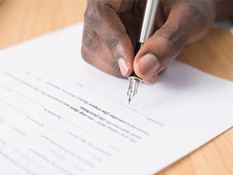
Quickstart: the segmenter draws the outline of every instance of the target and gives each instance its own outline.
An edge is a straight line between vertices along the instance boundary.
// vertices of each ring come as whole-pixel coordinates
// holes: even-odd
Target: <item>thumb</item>
[[[143,79],[148,79],[154,76],[160,72],[163,69],[171,62],[175,59],[182,49],[188,40],[186,36],[179,32],[179,29],[177,29],[170,24],[168,25],[163,27],[159,30],[150,38],[144,44],[136,56],[134,62],[134,70],[137,75]]]
[[[204,25],[198,25],[201,20],[203,24],[202,14],[199,15],[199,9],[189,9],[194,7],[186,3],[186,4],[179,3],[172,7],[167,20],[165,24],[150,37],[144,44],[135,57],[133,65],[135,73],[144,80],[146,80],[145,83],[150,82],[150,84],[155,83],[156,77],[158,73],[162,70],[171,62],[175,59],[182,49],[187,43],[191,39],[202,31],[204,27]],[[192,17],[195,15],[195,18]]]

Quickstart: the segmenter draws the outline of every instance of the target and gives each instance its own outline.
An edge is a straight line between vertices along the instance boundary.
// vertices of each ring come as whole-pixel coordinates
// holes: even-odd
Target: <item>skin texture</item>
[[[154,84],[158,78],[158,74],[164,71],[169,63],[173,61],[181,51],[185,45],[196,41],[206,35],[216,19],[216,12],[223,10],[222,5],[218,4],[211,0],[161,0],[159,6],[157,16],[155,22],[154,32],[151,37],[147,40],[139,51],[135,57],[134,53],[134,49],[140,33],[146,1],[144,0],[89,0],[85,15],[84,29],[82,45],[82,55],[85,60],[86,61],[99,69],[105,72],[118,77],[127,77],[134,71],[138,76],[142,78],[144,83],[150,85]]]

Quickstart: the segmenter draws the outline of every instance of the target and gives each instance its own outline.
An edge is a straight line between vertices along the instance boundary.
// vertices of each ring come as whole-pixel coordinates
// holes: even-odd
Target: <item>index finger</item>
[[[132,43],[128,35],[124,25],[116,12],[112,7],[110,3],[111,2],[90,1],[88,5],[87,9],[85,13],[85,24],[92,28],[100,37],[112,51],[114,56],[119,63],[120,68],[123,75],[127,77],[132,73],[133,69],[133,61],[134,55]]]

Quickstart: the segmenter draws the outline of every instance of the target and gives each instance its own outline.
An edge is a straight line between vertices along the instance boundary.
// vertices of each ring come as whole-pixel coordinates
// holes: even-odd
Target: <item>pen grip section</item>
[[[140,42],[137,42],[135,49],[134,56],[136,56],[136,55],[140,49],[142,47],[144,43]],[[132,77],[138,77],[134,72],[129,76]]]
[[[137,42],[135,49],[134,56],[136,56],[136,55],[140,49],[142,47],[144,43],[140,42]]]

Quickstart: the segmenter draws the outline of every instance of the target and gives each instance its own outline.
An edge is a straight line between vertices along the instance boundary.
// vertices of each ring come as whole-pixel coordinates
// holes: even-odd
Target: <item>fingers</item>
[[[107,73],[118,77],[122,77],[122,75],[119,68],[118,63],[114,57],[114,56],[109,48],[101,39],[97,33],[88,27],[89,26],[84,25],[83,39],[82,42],[82,56],[86,62]]]
[[[180,2],[174,3],[173,7],[172,7],[167,20],[165,24],[150,37],[144,44],[136,56],[134,62],[134,70],[137,75],[143,79],[146,84],[150,84],[155,83],[156,78],[159,72],[166,68],[168,64],[172,62],[177,56],[185,45],[204,30],[206,26],[206,23],[208,23],[203,11],[194,3],[189,1],[190,2]]]
[[[185,1],[172,1],[171,5],[169,6],[167,15],[163,16],[166,20],[165,24],[160,23],[161,28],[151,37],[144,44],[133,61],[134,56],[133,47],[124,25],[116,12],[116,11],[121,14],[130,13],[130,3],[132,7],[133,1],[106,1],[90,0],[85,15],[85,25],[82,50],[82,54],[85,60],[96,67],[110,74],[118,76],[122,75],[127,77],[132,73],[133,69],[137,75],[143,79],[146,84],[153,84],[157,81],[158,75],[161,72],[166,68],[169,63],[173,61],[187,43],[190,43],[200,38],[206,34],[214,20],[213,3],[207,0]],[[161,0],[162,3],[169,2]],[[165,12],[163,10],[158,13]]]
[[[134,59],[133,51],[133,47],[130,39],[123,24],[113,8],[109,4],[105,3],[98,3],[99,1],[94,2],[96,3],[91,3],[91,5],[89,5],[85,14],[85,25],[86,25],[96,33],[100,39],[105,45],[105,47],[108,47],[112,53],[112,54],[117,62],[118,62],[122,75],[127,77],[132,73],[133,69],[133,57]],[[94,43],[93,46],[88,48],[88,49],[92,50],[98,48],[98,43]],[[104,54],[108,54],[110,53],[106,53]]]

